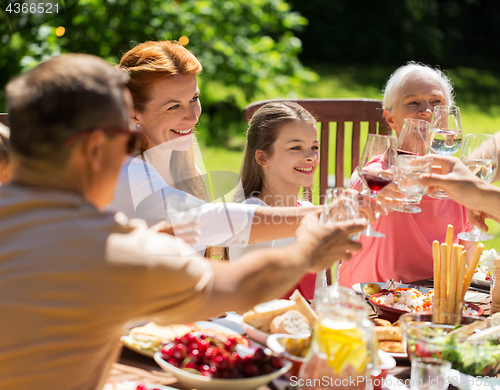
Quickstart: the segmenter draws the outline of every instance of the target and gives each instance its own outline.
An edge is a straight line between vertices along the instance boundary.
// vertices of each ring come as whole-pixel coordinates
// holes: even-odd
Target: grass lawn
[[[500,77],[490,73],[469,69],[459,68],[449,72],[450,77],[454,81],[456,90],[456,103],[461,109],[463,130],[464,134],[473,133],[487,133],[492,134],[500,130]],[[319,69],[320,80],[313,84],[303,86],[287,96],[260,96],[256,100],[281,97],[298,98],[316,97],[333,98],[381,98],[382,94],[381,89],[393,69],[377,68],[364,69],[360,68],[348,67],[342,68]],[[238,173],[243,156],[244,137],[233,140],[235,147],[228,149],[220,147],[208,148],[202,147],[202,154],[207,171],[230,171]],[[500,251],[500,224],[489,220],[490,232],[495,236],[494,240],[484,242],[486,249],[494,248]],[[345,145],[346,159],[350,159],[350,145]],[[334,162],[332,159],[329,163],[329,172],[334,172]],[[344,174],[348,179],[351,173],[348,166]],[[316,185],[315,192],[318,193],[318,174],[316,174]],[[332,136],[330,148],[335,144]],[[350,136],[346,132],[346,139]]]

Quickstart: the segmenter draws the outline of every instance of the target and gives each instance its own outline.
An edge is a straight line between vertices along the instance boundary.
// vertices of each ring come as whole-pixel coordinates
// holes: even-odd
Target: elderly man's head
[[[434,69],[428,66],[411,62],[406,65],[399,68],[391,75],[384,90],[383,107],[384,105],[384,115],[388,123],[399,135],[405,118],[410,118],[421,119],[429,121],[432,115],[433,107],[437,105],[448,104],[454,104],[453,88],[450,81],[446,75],[438,69]]]
[[[120,127],[127,126],[128,114],[125,109],[123,91],[128,78],[125,73],[118,71],[101,59],[89,55],[71,54],[54,58],[42,63],[9,83],[6,88],[7,94],[7,103],[11,133],[11,146],[14,152],[26,158],[52,160],[59,164],[68,153],[68,148],[64,148],[65,141],[74,134],[93,128],[104,126],[111,127]]]
[[[128,80],[128,74],[114,68],[103,60],[92,55],[72,54],[54,58],[42,63],[9,83],[6,88],[13,161],[14,179],[16,181],[16,167],[28,167],[28,171],[47,172],[46,181],[53,180],[54,186],[64,189],[60,184],[68,177],[72,183],[68,183],[68,190],[79,192],[99,207],[111,200],[120,166],[135,137],[129,128],[131,112],[133,108],[131,96],[125,86]],[[55,177],[60,175],[59,184]]]

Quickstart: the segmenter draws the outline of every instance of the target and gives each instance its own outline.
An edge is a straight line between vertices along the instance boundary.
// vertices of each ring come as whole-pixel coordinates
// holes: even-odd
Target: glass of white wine
[[[464,143],[461,154],[461,159],[464,164],[467,165],[472,172],[481,179],[488,183],[492,181],[495,176],[497,169],[497,151],[494,136],[489,134],[467,134],[464,139]],[[476,227],[471,231],[458,234],[458,238],[467,241],[484,241],[494,239],[492,235],[481,231]]]
[[[460,149],[462,142],[462,130],[460,110],[457,106],[444,105],[434,106],[432,115],[428,140],[428,144],[431,151],[436,154],[441,155],[450,156],[456,153]],[[449,199],[449,196],[443,190],[439,190],[427,195],[433,198],[440,199]]]

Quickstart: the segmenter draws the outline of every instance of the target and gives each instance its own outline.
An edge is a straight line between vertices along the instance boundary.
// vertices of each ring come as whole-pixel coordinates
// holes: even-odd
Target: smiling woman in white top
[[[312,185],[313,177],[319,163],[319,141],[317,137],[316,120],[309,112],[295,102],[278,102],[263,105],[253,116],[248,127],[244,158],[240,174],[243,183],[244,197],[243,203],[265,206],[283,206],[287,207],[312,206],[310,202],[298,200],[298,194],[300,187],[308,188]],[[295,238],[278,239],[248,246],[247,248],[231,247],[229,251],[230,260],[236,260],[249,250],[266,247],[278,247],[287,245],[293,242]],[[296,286],[306,299],[313,299],[316,274],[307,274]]]
[[[130,75],[128,87],[133,97],[134,110],[131,114],[132,120],[142,131],[144,140],[141,154],[134,159],[129,157],[122,168],[114,200],[110,207],[114,211],[122,211],[130,217],[142,217],[151,225],[165,219],[168,200],[175,197],[182,200],[189,208],[200,207],[200,234],[197,250],[203,250],[206,246],[219,245],[240,245],[293,236],[302,214],[319,210],[309,207],[301,210],[285,208],[271,210],[255,205],[208,203],[209,199],[201,173],[195,163],[194,152],[193,132],[201,111],[197,75],[203,69],[197,58],[176,41],[160,41],[141,43],[122,56],[119,67]],[[271,218],[280,214],[281,218]]]

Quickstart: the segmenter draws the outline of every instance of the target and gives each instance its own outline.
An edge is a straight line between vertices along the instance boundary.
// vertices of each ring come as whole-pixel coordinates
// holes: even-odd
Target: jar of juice
[[[365,390],[369,384],[370,371],[377,366],[377,356],[378,344],[375,334],[373,324],[367,319],[368,308],[363,298],[359,296],[352,290],[336,286],[331,286],[326,290],[321,303],[320,318],[313,331],[312,340],[306,359],[300,370],[298,383],[301,390],[345,389],[358,390]]]

